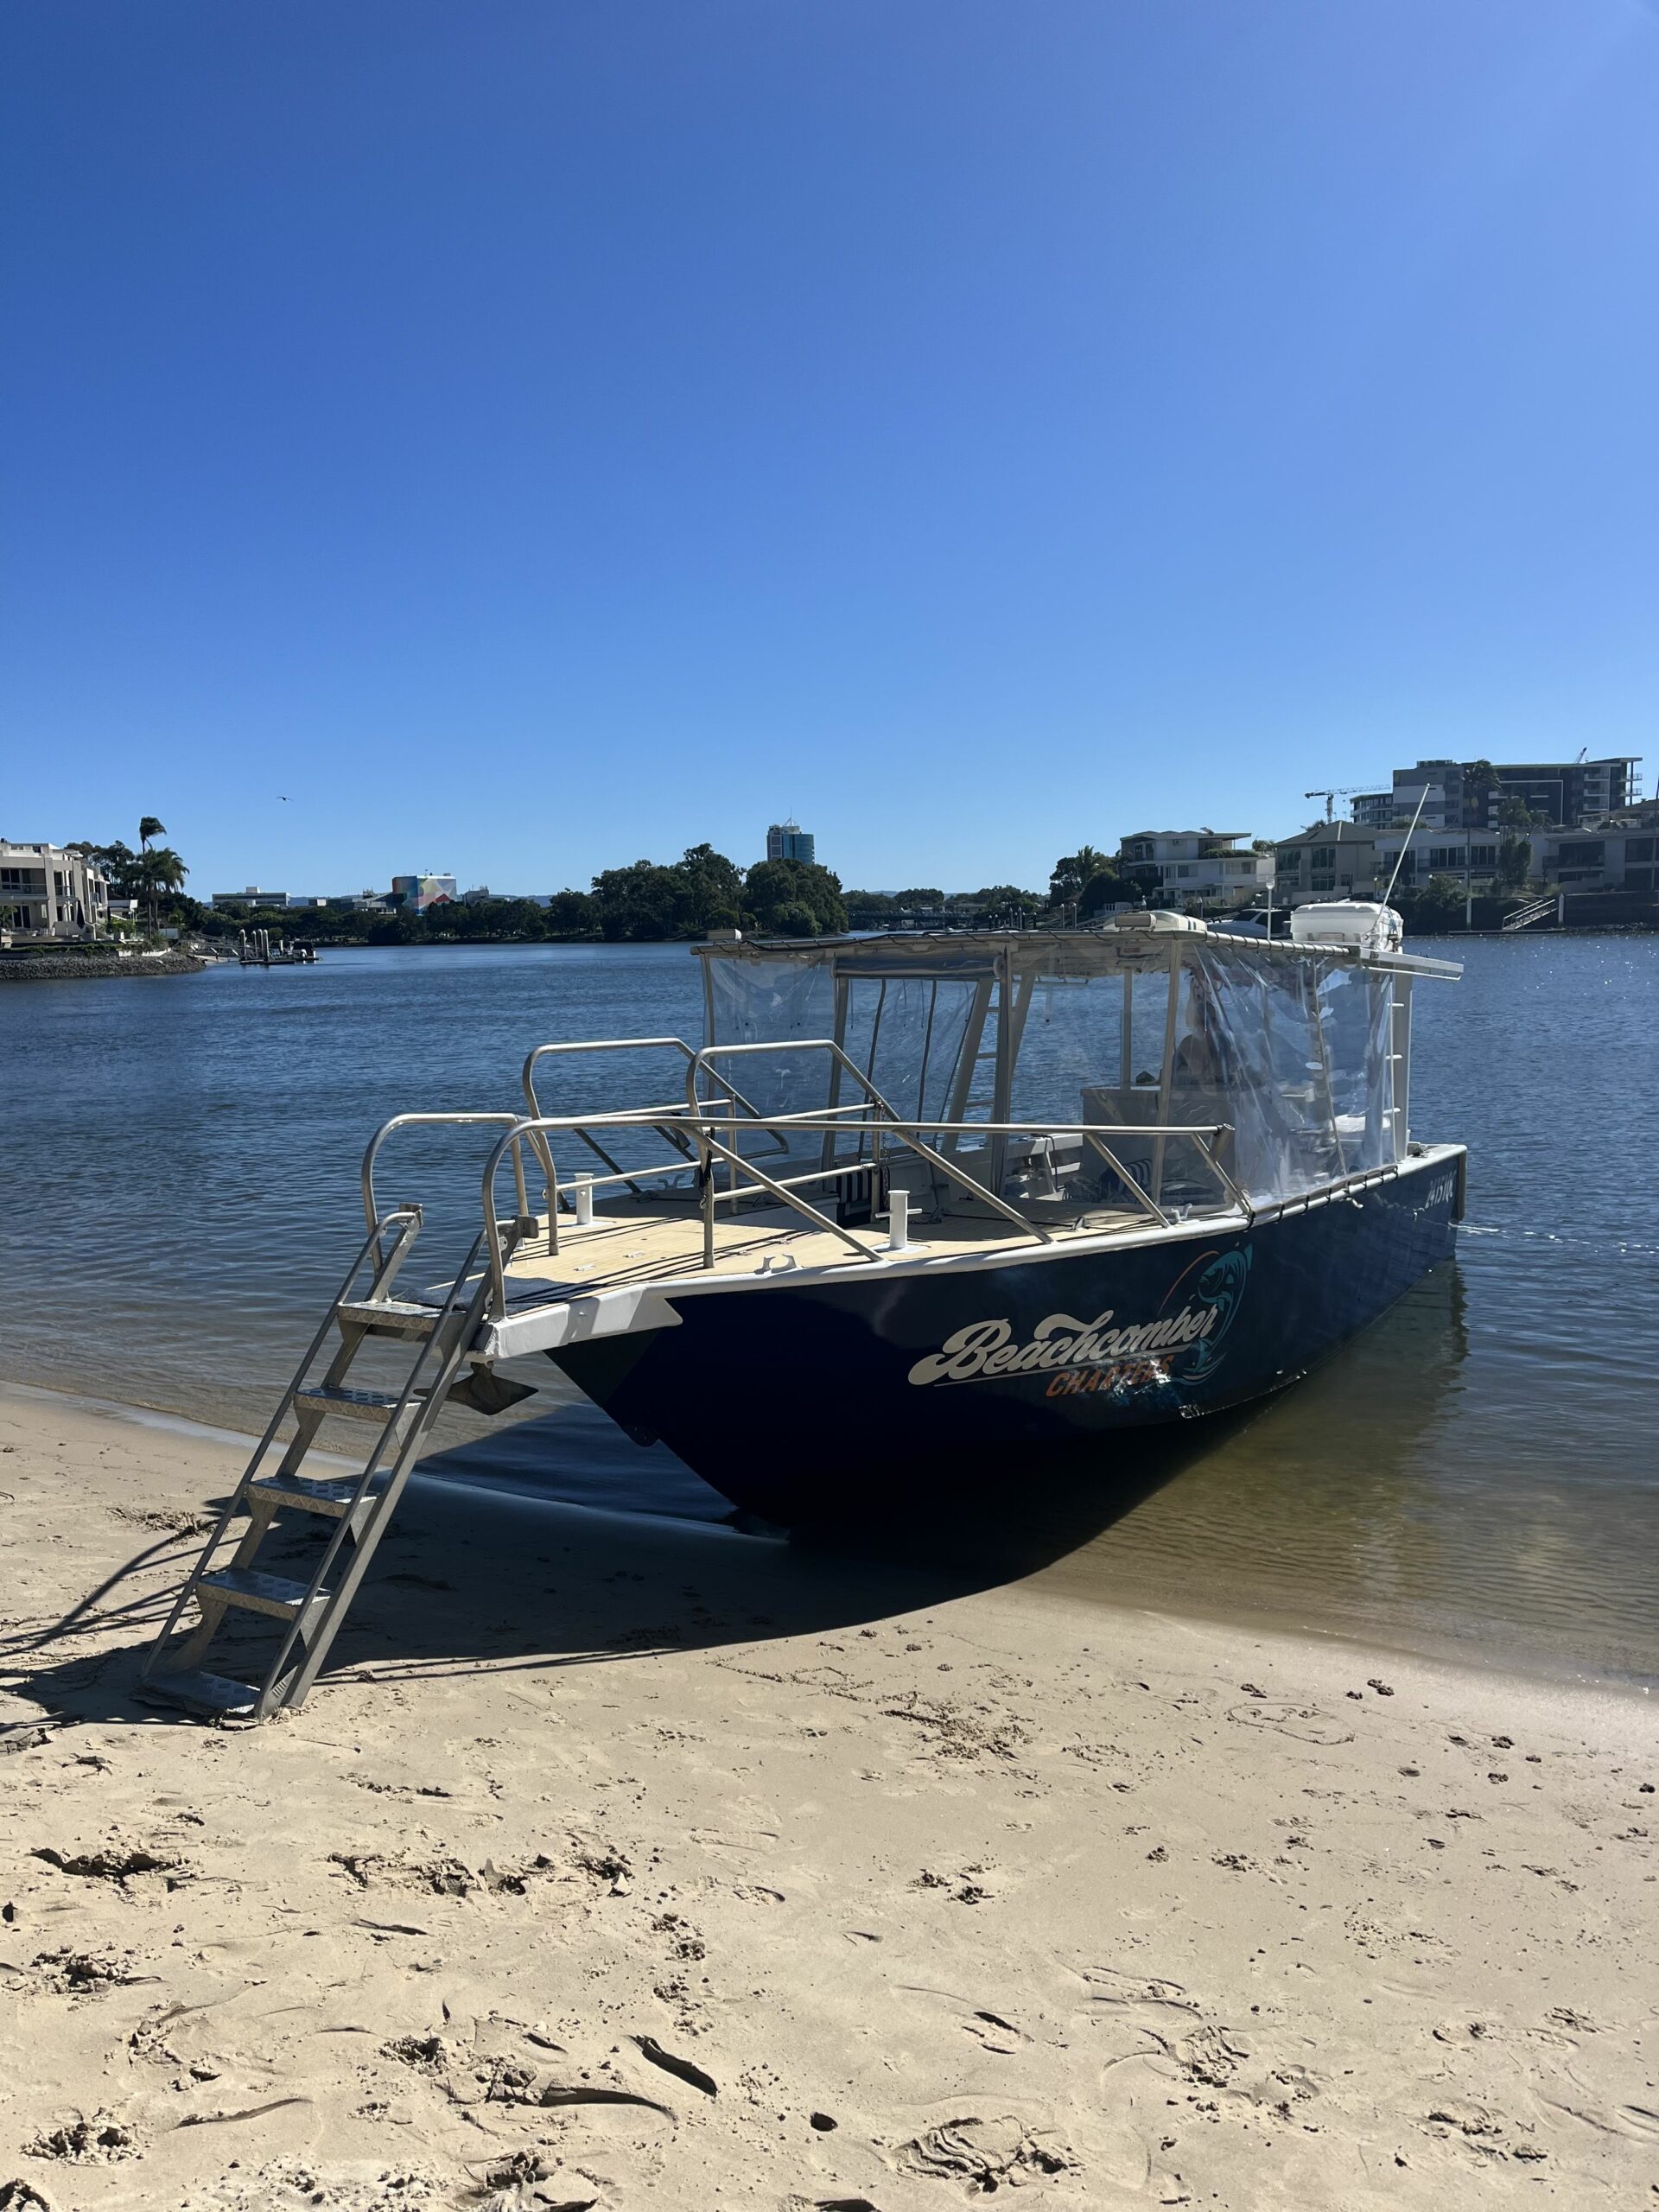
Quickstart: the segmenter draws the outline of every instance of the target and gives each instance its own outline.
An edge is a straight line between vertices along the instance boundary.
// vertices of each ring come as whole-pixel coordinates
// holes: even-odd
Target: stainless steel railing
[[[573,1135],[607,1163],[607,1173],[573,1179],[577,1194],[623,1185],[639,1194],[645,1181],[694,1172],[702,1224],[702,1267],[715,1266],[717,1208],[764,1192],[848,1248],[862,1263],[880,1264],[881,1253],[804,1196],[804,1190],[868,1174],[874,1189],[887,1149],[913,1153],[938,1176],[1040,1244],[1054,1242],[1051,1228],[1023,1213],[928,1138],[1075,1138],[1097,1154],[1149,1219],[1167,1227],[1173,1217],[1127,1168],[1108,1140],[1145,1141],[1147,1126],[1077,1122],[969,1122],[903,1117],[839,1046],[828,1039],[691,1048],[677,1039],[598,1040],[539,1046],[527,1058],[522,1075],[529,1104],[537,1105],[533,1072],[538,1061],[558,1053],[634,1049],[677,1049],[688,1062],[684,1099],[631,1109],[554,1116],[497,1111],[410,1113],[395,1116],[377,1131],[365,1152],[361,1176],[365,1214],[372,1238],[379,1222],[374,1172],[390,1138],[408,1128],[495,1127],[502,1132],[487,1158],[481,1181],[485,1259],[491,1274],[493,1310],[505,1312],[507,1243],[521,1251],[540,1225],[530,1205],[524,1156],[528,1143],[546,1183],[548,1252],[559,1250],[559,1213],[574,1184],[561,1185],[550,1137]],[[826,1053],[861,1093],[851,1104],[771,1114],[762,1112],[713,1064],[730,1058],[790,1053]],[[1217,1154],[1230,1124],[1160,1125],[1160,1138],[1190,1142],[1227,1198],[1249,1219],[1256,1210]],[[823,1163],[795,1175],[772,1173],[740,1148],[745,1137],[760,1135],[787,1160],[792,1138],[809,1134],[829,1139]],[[620,1166],[598,1139],[629,1129],[651,1130],[674,1143],[674,1157],[642,1166]],[[500,1167],[512,1156],[516,1209],[511,1240],[505,1236],[495,1194]],[[836,1157],[836,1142],[855,1132],[860,1151],[851,1160]],[[719,1102],[701,1096],[705,1082],[719,1090]],[[718,1187],[716,1169],[727,1169],[727,1187]]]
[[[920,1141],[921,1122],[904,1128],[893,1107],[839,1045],[830,1039],[807,1039],[782,1045],[758,1042],[709,1046],[695,1054],[687,1074],[687,1106],[697,1108],[699,1080],[706,1073],[714,1074],[714,1062],[737,1057],[824,1052],[830,1055],[834,1066],[851,1077],[864,1095],[849,1109],[829,1109],[823,1114],[823,1127],[836,1136],[851,1126],[873,1131],[869,1173],[880,1172],[882,1134],[889,1132],[953,1182],[1042,1242],[1052,1242],[1051,1232],[1029,1220],[985,1185]],[[713,1264],[713,1209],[705,1205],[705,1266]],[[832,1151],[816,1177],[836,1175],[840,1171]],[[778,1116],[779,1125],[803,1128],[802,1115]],[[850,1117],[861,1109],[874,1109],[874,1117],[855,1122]],[[811,1172],[793,1180],[801,1184],[816,1179]],[[866,1172],[861,1157],[854,1165],[854,1172]],[[782,1192],[787,1186],[773,1183],[771,1187]]]
[[[822,1212],[801,1194],[804,1186],[871,1173],[870,1162],[861,1159],[787,1178],[772,1175],[734,1148],[736,1137],[757,1125],[734,1116],[704,1113],[680,1122],[700,1149],[699,1197],[703,1228],[702,1267],[714,1266],[715,1208],[762,1191],[769,1193],[814,1227],[839,1239],[861,1262],[880,1265],[882,1255],[844,1225]],[[1172,1218],[1123,1169],[1105,1140],[1145,1137],[1144,1126],[1036,1122],[911,1122],[887,1117],[861,1125],[918,1154],[975,1200],[1012,1222],[1022,1234],[1042,1244],[1054,1242],[1051,1229],[1029,1218],[924,1141],[925,1136],[1075,1136],[1091,1144],[1155,1223],[1167,1227]],[[584,1116],[547,1116],[518,1122],[496,1142],[483,1173],[481,1193],[498,1313],[505,1310],[505,1265],[493,1187],[504,1160],[539,1134],[575,1133]],[[1249,1217],[1249,1201],[1215,1158],[1213,1145],[1230,1131],[1227,1123],[1164,1128],[1165,1137],[1191,1140],[1211,1166],[1223,1191]],[[851,1124],[841,1114],[804,1113],[766,1117],[766,1128],[801,1134],[844,1134]],[[685,1172],[684,1160],[584,1179],[593,1190],[634,1178]],[[653,1128],[652,1116],[622,1113],[585,1119],[604,1128]],[[732,1181],[724,1191],[716,1186],[713,1172],[717,1162],[732,1171]],[[559,1190],[555,1175],[550,1224],[556,1224]]]

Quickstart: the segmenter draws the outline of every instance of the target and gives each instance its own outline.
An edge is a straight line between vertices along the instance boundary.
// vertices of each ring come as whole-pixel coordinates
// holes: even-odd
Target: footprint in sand
[[[1286,1700],[1264,1700],[1257,1703],[1236,1705],[1229,1708],[1226,1717],[1236,1723],[1268,1729],[1296,1739],[1320,1745],[1336,1745],[1353,1740],[1353,1732],[1315,1706]]]
[[[1568,2050],[1578,2048],[1578,2038],[1558,2028],[1528,2028],[1510,2024],[1470,2018],[1466,2015],[1452,2017],[1438,2024],[1432,2031],[1434,2040],[1452,2047],[1469,2050],[1492,2049],[1505,2046],[1549,2046]]]
[[[748,1831],[723,1831],[707,1828],[694,1828],[687,1832],[688,1840],[702,1848],[747,1853],[765,1849],[779,1843],[779,1837],[777,1832],[762,1829]]]
[[[964,2032],[988,2051],[998,2055],[1012,2055],[1026,2047],[1032,2039],[1019,2027],[993,2010],[975,2005],[972,1999],[953,1993],[924,1986],[897,1985],[901,1993],[923,1999],[954,2015]]]
[[[896,2159],[901,2171],[956,2182],[971,2194],[991,2194],[1001,2187],[1076,2171],[1079,2163],[1073,2152],[1052,2129],[1031,2129],[1013,2114],[990,2118],[962,2113],[925,2129],[899,2148]]]
[[[1089,1990],[1091,2000],[1104,2005],[1124,2007],[1153,2005],[1197,2015],[1201,2009],[1180,1985],[1159,1977],[1131,1973],[1109,1967],[1091,1966],[1076,1969]]]

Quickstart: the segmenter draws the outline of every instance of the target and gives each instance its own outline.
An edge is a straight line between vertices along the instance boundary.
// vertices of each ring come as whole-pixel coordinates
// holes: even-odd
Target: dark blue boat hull
[[[850,1497],[932,1487],[1022,1446],[1065,1446],[1095,1436],[1111,1442],[1102,1469],[1134,1478],[1135,1437],[1236,1407],[1285,1386],[1388,1307],[1453,1249],[1464,1155],[1439,1147],[1432,1156],[1362,1192],[1218,1234],[1198,1229],[1135,1247],[1032,1255],[994,1267],[838,1274],[830,1280],[701,1293],[671,1301],[680,1325],[568,1346],[549,1356],[641,1442],[660,1440],[738,1505],[790,1524],[846,1511]]]

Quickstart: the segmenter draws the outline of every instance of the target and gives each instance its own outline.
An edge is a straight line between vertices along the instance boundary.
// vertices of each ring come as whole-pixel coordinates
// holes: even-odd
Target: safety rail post
[[[583,1039],[546,1043],[531,1049],[522,1067],[521,1083],[529,1112],[527,1118],[538,1123],[544,1118],[533,1078],[536,1064],[543,1058],[590,1053],[675,1049],[689,1060],[695,1057],[695,1049],[677,1036]],[[578,1122],[573,1133],[640,1198],[645,1193],[590,1132],[605,1116]],[[550,1149],[539,1128],[530,1139],[550,1187],[550,1255],[558,1250],[558,1231],[551,1187],[556,1182]],[[680,1109],[664,1107],[664,1120],[648,1122],[669,1142],[679,1146],[685,1133],[680,1128]],[[759,1122],[759,1112],[743,1095],[727,1086],[734,1101]],[[696,1156],[695,1144],[686,1154],[689,1166]]]
[[[629,1050],[674,1049],[689,1057],[693,1049],[681,1038],[670,1036],[642,1039],[586,1039],[547,1043],[531,1049],[522,1067],[521,1083],[531,1121],[542,1119],[542,1109],[534,1083],[534,1070],[537,1060],[550,1056]],[[539,1131],[531,1140],[549,1189],[549,1255],[559,1249],[555,1192],[556,1179],[550,1149]],[[619,1162],[582,1128],[575,1132],[614,1173],[624,1174]],[[636,1196],[643,1196],[637,1185],[629,1182]]]
[[[473,1126],[516,1124],[522,1117],[509,1111],[410,1112],[393,1116],[377,1131],[365,1149],[359,1173],[365,1220],[372,1233],[378,1221],[373,1178],[375,1164],[388,1139],[397,1129],[415,1126]]]
[[[1148,1192],[1143,1188],[1093,1130],[1084,1126],[1082,1133],[1085,1140],[1105,1161],[1124,1186],[1141,1204],[1160,1226],[1170,1226],[1170,1217]]]
[[[696,1125],[696,1140],[698,1150],[698,1192],[702,1225],[703,1262],[706,1270],[713,1271],[715,1254],[715,1164],[700,1119]]]
[[[781,1046],[764,1042],[706,1046],[697,1054],[688,1075],[688,1097],[695,1104],[696,1075],[715,1058],[779,1051],[823,1051],[832,1055],[832,1064],[844,1068],[864,1090],[867,1105],[874,1107],[897,1135],[947,1176],[1042,1243],[1052,1241],[1050,1232],[1039,1224],[1029,1222],[1000,1196],[920,1141],[918,1131],[922,1128],[938,1128],[947,1125],[927,1123],[903,1124],[891,1104],[834,1039],[792,1039]],[[774,1125],[810,1126],[808,1116],[775,1116]],[[988,1135],[1007,1130],[1013,1124],[985,1124]],[[837,1127],[832,1109],[823,1125],[832,1131]]]
[[[1170,1116],[1183,959],[1179,937],[1171,938],[1168,989],[1159,1094],[1159,1126],[1167,1128]],[[1154,1141],[1151,1186],[1154,1200],[1161,1198],[1166,1153],[1166,1141],[1161,1135]]]
[[[1230,1125],[1217,1125],[1210,1136],[1195,1135],[1192,1140],[1200,1154],[1212,1170],[1226,1192],[1250,1221],[1254,1221],[1255,1209],[1252,1200],[1219,1158],[1223,1138],[1236,1134]]]
[[[739,1170],[824,1230],[840,1238],[863,1260],[875,1262],[878,1255],[853,1234],[850,1230],[818,1211],[786,1186],[777,1182],[752,1163],[710,1136],[707,1139],[714,1152],[729,1163],[734,1178]],[[735,1196],[736,1185],[734,1180],[731,1193]]]

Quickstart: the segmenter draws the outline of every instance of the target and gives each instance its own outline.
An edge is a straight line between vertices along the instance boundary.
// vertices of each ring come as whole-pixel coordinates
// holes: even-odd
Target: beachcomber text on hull
[[[640,1441],[662,1440],[737,1504],[787,1523],[821,1519],[880,1485],[894,1497],[1018,1446],[1020,1478],[1039,1479],[1042,1447],[1098,1436],[1103,1480],[1134,1475],[1135,1440],[1281,1389],[1450,1255],[1463,1201],[1464,1149],[1415,1141],[1408,1130],[1411,990],[1421,977],[1456,977],[1456,966],[1405,954],[1389,910],[1348,903],[1298,910],[1290,943],[1238,937],[1173,914],[1131,914],[1096,932],[911,935],[702,945],[706,1036],[540,1043],[524,1062],[522,1110],[400,1116],[377,1134],[364,1160],[365,1243],[170,1618],[147,1672],[152,1694],[253,1718],[304,1698],[439,1407],[453,1399],[489,1412],[567,1376]],[[472,1128],[491,1138],[478,1231],[454,1278],[416,1297],[392,1295],[423,1220],[419,1205],[382,1206],[375,1179],[404,1133]],[[278,1646],[258,1686],[204,1671],[198,1662],[228,1609],[270,1614]],[[336,1524],[310,1583],[289,1582],[252,1564],[275,1519],[321,1513]],[[360,1476],[308,1476],[304,1462],[325,1420],[369,1421],[375,1437]],[[404,1356],[389,1388],[369,1390],[346,1376],[378,1348]],[[620,1068],[650,1086],[641,1104],[593,1085]]]

